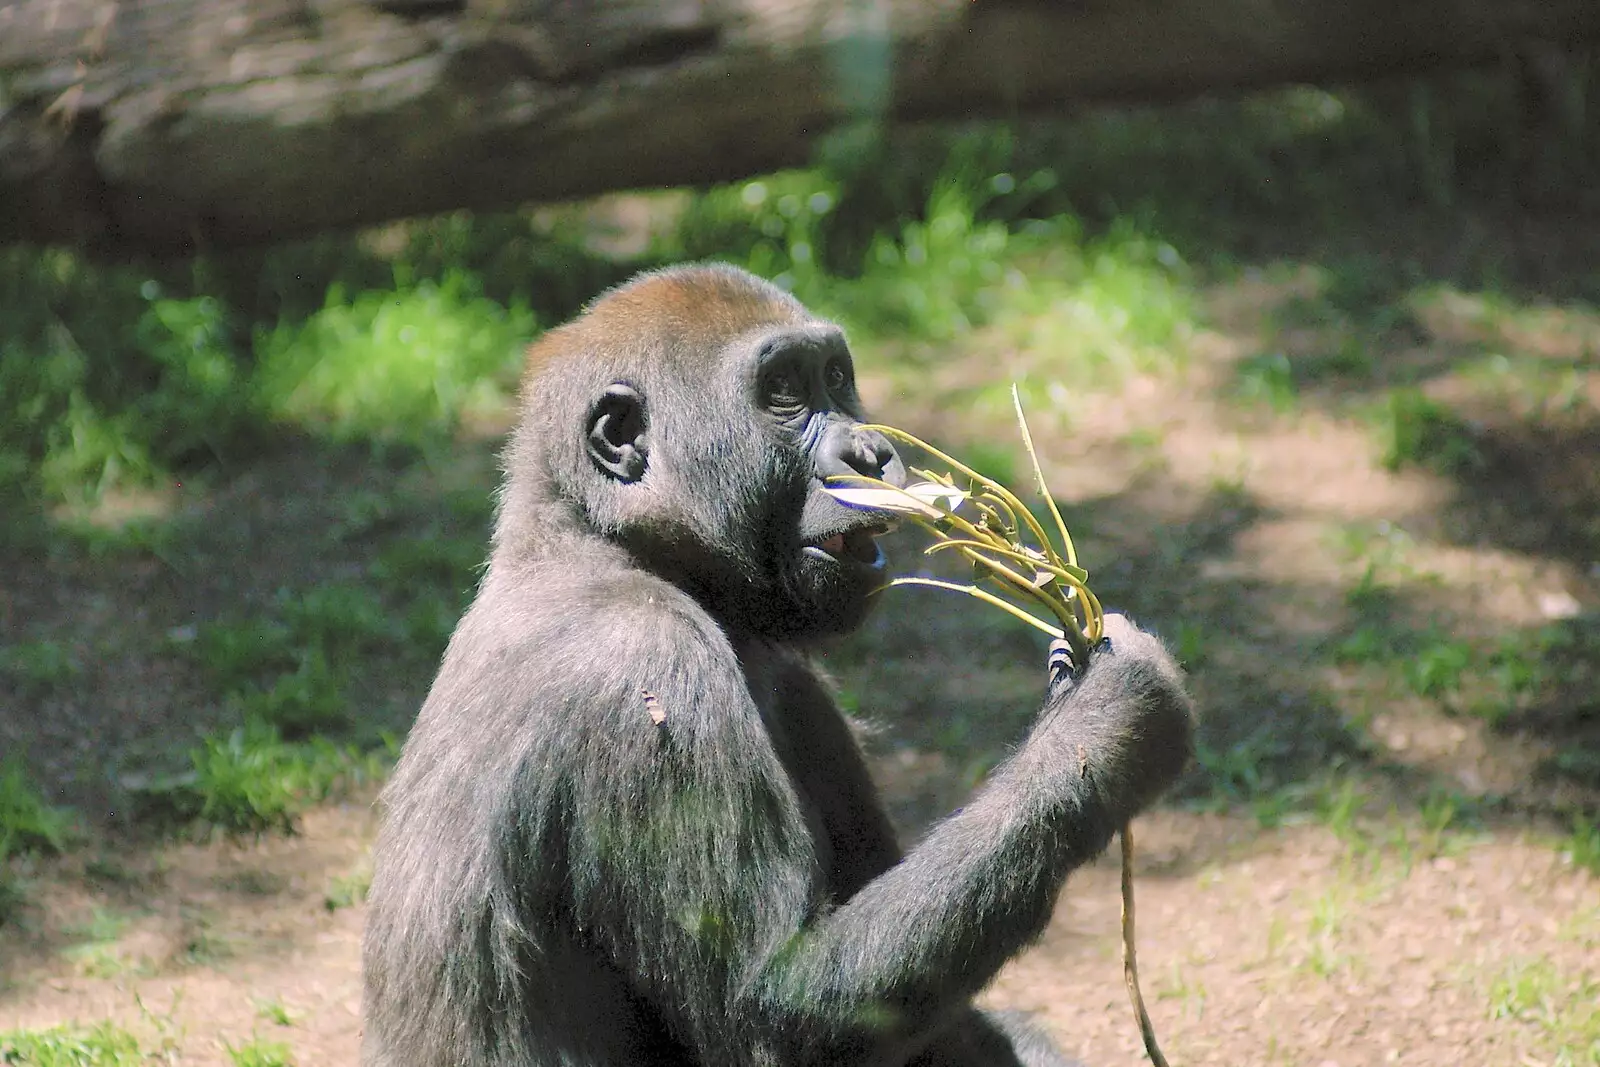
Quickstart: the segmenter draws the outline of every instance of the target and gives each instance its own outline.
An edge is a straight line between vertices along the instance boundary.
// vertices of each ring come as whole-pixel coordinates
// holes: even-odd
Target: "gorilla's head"
[[[828,477],[861,474],[902,485],[905,467],[886,438],[864,428],[851,355],[841,329],[812,315],[789,294],[747,273],[727,266],[692,266],[647,274],[601,297],[577,320],[546,335],[532,349],[521,422],[507,455],[508,480],[496,534],[502,551],[538,553],[541,539],[587,533],[621,546],[649,570],[688,590],[730,627],[786,640],[844,632],[860,624],[872,593],[887,580],[886,562],[875,538],[887,528],[883,516],[842,506],[822,490]]]

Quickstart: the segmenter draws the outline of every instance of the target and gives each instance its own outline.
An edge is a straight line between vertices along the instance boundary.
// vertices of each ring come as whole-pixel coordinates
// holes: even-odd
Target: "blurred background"
[[[371,806],[484,562],[498,459],[527,342],[636,270],[694,259],[724,259],[772,279],[848,329],[869,409],[1019,488],[1030,483],[1008,396],[1018,383],[1051,485],[1102,600],[1161,633],[1186,665],[1204,713],[1198,766],[1140,832],[1141,961],[1155,1025],[1174,1064],[1600,1064],[1600,57],[1584,10],[1525,38],[1486,17],[1425,25],[1360,8],[1274,38],[1290,7],[1218,26],[1123,24],[1099,5],[836,5],[845,25],[797,19],[793,42],[752,15],[707,29],[705,5],[511,5],[491,11],[397,0],[322,25],[263,1],[165,0],[43,22],[40,4],[0,8],[0,419],[0,1062],[28,1064],[354,1064],[359,1015],[357,956]],[[1025,731],[1042,689],[1043,640],[1005,616],[929,590],[894,590],[861,633],[823,650],[907,842],[964,798]],[[1038,1011],[1066,1049],[1101,1065],[1142,1061],[1121,985],[1114,862],[1072,883],[1042,944],[1006,970],[987,998]],[[893,559],[918,567],[916,539],[900,534]],[[399,25],[434,45],[395,52]]]

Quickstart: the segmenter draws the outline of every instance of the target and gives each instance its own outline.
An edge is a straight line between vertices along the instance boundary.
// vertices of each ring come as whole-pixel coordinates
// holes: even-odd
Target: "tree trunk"
[[[1493,59],[1524,39],[1567,41],[1600,36],[1600,4],[1592,0],[0,0],[0,240],[71,241],[112,251],[175,252],[253,242],[459,207],[485,208],[632,188],[730,179],[805,161],[813,140],[846,120],[996,116],[1097,100],[1173,97],[1211,89],[1346,78]]]

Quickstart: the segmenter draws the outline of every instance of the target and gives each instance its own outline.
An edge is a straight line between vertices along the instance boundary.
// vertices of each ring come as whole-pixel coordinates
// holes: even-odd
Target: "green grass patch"
[[[152,967],[147,959],[130,957],[119,949],[118,942],[128,926],[128,916],[105,908],[94,906],[85,920],[68,927],[65,931],[75,942],[64,950],[64,955],[72,961],[79,974],[93,978],[110,978],[151,973]]]
[[[363,869],[348,875],[333,877],[324,896],[324,906],[327,911],[334,912],[360,903],[366,900],[371,885],[372,873],[370,869]]]
[[[1018,217],[1019,194],[1025,200],[1048,180],[1017,179],[1003,169],[1005,150],[979,138],[946,156],[936,175],[904,181],[894,198],[904,209],[876,222],[869,238],[861,237],[862,221],[847,204],[851,194],[871,198],[854,178],[842,180],[820,171],[792,172],[710,191],[692,204],[682,222],[686,254],[730,258],[790,289],[814,308],[847,324],[858,343],[949,342],[990,326],[1008,349],[1040,353],[1039,377],[1044,380],[1163,365],[1175,357],[1174,343],[1197,317],[1186,266],[1174,247],[1131,224],[1118,224],[1099,237],[1086,237],[1073,214],[1061,212],[1044,217]],[[849,248],[859,258],[842,260],[829,248]]]
[[[1515,1020],[1535,1028],[1540,1034],[1541,1042],[1555,1057],[1556,1064],[1600,1066],[1600,984],[1590,977],[1575,977],[1561,973],[1547,959],[1513,961],[1493,983],[1489,995],[1490,1018]]]
[[[299,658],[299,649],[288,626],[272,618],[255,617],[242,620],[204,623],[195,628],[193,640],[185,646],[190,658],[205,671],[212,683],[225,693],[234,692],[267,673],[294,669]]]
[[[1357,626],[1354,631],[1339,641],[1334,651],[1334,657],[1337,662],[1354,665],[1380,664],[1389,662],[1394,654],[1394,635],[1388,627],[1368,623]]]
[[[49,639],[0,647],[0,675],[24,687],[46,689],[70,681],[82,674],[82,665],[77,655],[64,644]]]
[[[464,420],[503,409],[535,320],[524,302],[501,303],[483,296],[484,280],[472,271],[437,267],[436,277],[353,291],[336,275],[328,276],[324,305],[304,318],[280,315],[272,325],[237,314],[221,291],[226,281],[206,260],[155,277],[87,261],[69,252],[17,248],[0,251],[0,479],[48,502],[93,503],[111,489],[155,486],[179,472],[223,465],[256,448],[271,422],[288,423],[335,439],[427,444],[449,434]],[[269,254],[253,284],[269,290],[295,272],[274,270],[297,255],[292,249]],[[372,271],[345,262],[322,265],[355,279],[376,282]],[[404,262],[387,268],[391,276],[414,277],[416,271]]]
[[[1573,816],[1571,831],[1562,844],[1561,849],[1574,865],[1600,876],[1600,821],[1584,815]]]
[[[46,803],[24,769],[20,757],[13,755],[0,764],[0,876],[3,876],[5,862],[13,855],[26,852],[59,852],[65,848],[74,831],[74,822],[69,812]]]
[[[1238,803],[1251,804],[1264,801],[1270,808],[1278,799],[1282,784],[1275,774],[1275,759],[1279,754],[1279,741],[1263,731],[1224,746],[1217,746],[1201,741],[1196,748],[1197,761],[1209,780],[1213,798],[1224,804]],[[1262,811],[1271,817],[1271,812],[1263,807]]]
[[[1282,353],[1268,353],[1244,359],[1235,369],[1235,390],[1240,399],[1248,403],[1263,405],[1280,414],[1288,413],[1295,407],[1298,394],[1294,373],[1288,357]]]
[[[451,536],[436,532],[429,535],[394,540],[382,550],[370,568],[370,575],[389,592],[401,593],[425,586],[441,588],[471,588],[487,561],[488,546],[481,537]]]
[[[850,283],[832,287],[822,298],[840,308],[842,317],[879,335],[949,340],[993,318],[1002,298],[1001,284],[1020,244],[1002,222],[980,220],[973,192],[956,179],[946,179],[934,187],[923,218],[904,223],[898,233],[880,235],[869,248],[861,276]]]
[[[257,1017],[281,1027],[292,1027],[298,1022],[297,1013],[293,1011],[279,998],[254,998]]]
[[[270,615],[204,623],[177,636],[178,647],[210,677],[225,699],[245,716],[271,725],[293,740],[342,729],[352,723],[346,692],[352,673],[333,665],[359,663],[376,654],[411,654],[411,641],[426,637],[428,652],[442,647],[437,634],[448,616],[450,626],[460,611],[435,605],[437,598],[417,576],[415,586],[397,586],[395,597],[405,596],[409,604],[402,612],[390,607],[376,591],[354,583],[318,586],[302,592],[280,591]],[[420,623],[411,615],[426,607]]]
[[[1429,699],[1447,699],[1470,689],[1478,699],[1497,698],[1508,711],[1514,703],[1539,689],[1549,674],[1546,656],[1526,634],[1503,638],[1496,644],[1462,639],[1435,628],[1413,629],[1389,621],[1361,622],[1331,646],[1333,662],[1354,666],[1388,666],[1409,692]]]
[[[1407,466],[1420,466],[1447,474],[1457,474],[1480,468],[1484,463],[1473,432],[1451,409],[1425,395],[1421,390],[1408,387],[1391,391],[1377,412],[1376,418],[1382,449],[1380,462],[1388,470],[1397,471]]]
[[[169,465],[226,458],[251,430],[245,367],[229,309],[212,296],[169,298],[158,281],[129,270],[100,266],[68,252],[13,249],[0,251],[0,373],[0,471],[54,499],[90,499],[117,485],[151,485]]]
[[[189,753],[190,769],[185,773],[155,779],[138,787],[142,816],[161,822],[212,828],[231,834],[293,833],[298,815],[312,805],[348,789],[382,778],[386,764],[385,757],[315,738],[302,744],[286,741],[277,725],[254,718],[225,735],[208,737]]]
[[[1456,691],[1461,687],[1463,677],[1474,662],[1474,651],[1469,643],[1435,634],[1422,636],[1401,661],[1401,673],[1408,687],[1419,696],[1437,698]]]
[[[281,674],[264,688],[242,692],[236,699],[247,718],[271,724],[290,738],[304,738],[315,734],[339,730],[349,725],[352,720],[346,697],[343,677],[332,668],[326,655],[318,648],[306,653],[293,671]]]
[[[209,294],[169,294],[163,281],[130,269],[103,266],[64,250],[38,251],[16,246],[0,253],[0,485],[13,481],[54,500],[86,501],[116,486],[154,484],[169,467],[225,460],[252,436],[247,364],[234,317],[224,302]]]
[[[1375,376],[1378,369],[1377,344],[1360,335],[1346,335],[1331,348],[1305,362],[1304,375],[1308,381],[1322,381],[1337,379],[1355,383],[1365,383]]]
[[[237,1046],[224,1042],[224,1048],[231,1064],[235,1067],[293,1067],[295,1062],[290,1047],[284,1042],[255,1038]]]
[[[386,607],[374,592],[356,584],[318,586],[302,592],[280,594],[279,613],[288,627],[293,641],[299,646],[321,650],[332,656],[347,654],[351,655],[384,647],[399,636]]]
[[[37,1030],[0,1032],[0,1063],[22,1067],[133,1067],[162,1061],[158,1054],[144,1050],[135,1035],[108,1022],[89,1027],[67,1026]]]
[[[424,282],[411,289],[365,292],[349,298],[337,288],[330,291],[325,307],[302,324],[285,324],[257,336],[256,395],[271,416],[341,441],[359,439],[424,444],[451,434],[463,419],[502,409],[515,382],[522,351],[535,330],[532,314],[519,305],[508,309],[479,295],[476,278],[454,271],[440,283]]]
[[[1018,258],[1016,276],[1003,291],[995,316],[997,338],[1018,352],[1033,353],[1026,374],[1066,395],[1083,384],[1111,386],[1130,374],[1172,369],[1183,365],[1186,339],[1199,323],[1198,305],[1187,265],[1172,245],[1125,223],[1102,237],[1085,240],[1071,217],[1031,226],[1023,234],[1042,243],[1043,251]]]

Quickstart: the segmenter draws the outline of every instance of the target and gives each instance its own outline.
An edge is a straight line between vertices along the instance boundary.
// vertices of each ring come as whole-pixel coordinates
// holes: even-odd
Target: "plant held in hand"
[[[1078,564],[1074,543],[1045,481],[1015,384],[1011,393],[1021,435],[1039,489],[1054,525],[1054,537],[1014,492],[907,432],[881,423],[863,427],[926,453],[948,467],[947,473],[909,467],[913,482],[902,487],[864,476],[839,476],[826,489],[837,500],[850,506],[893,513],[921,527],[934,538],[925,555],[954,551],[973,563],[973,580],[966,584],[919,576],[893,578],[889,586],[918,585],[956,591],[980,599],[1069,644],[1076,670],[1087,666],[1091,651],[1103,636],[1104,609],[1088,585],[1088,572]],[[1133,842],[1129,826],[1120,829],[1123,955],[1125,979],[1146,1050],[1155,1067],[1167,1067],[1138,985],[1132,869]]]

